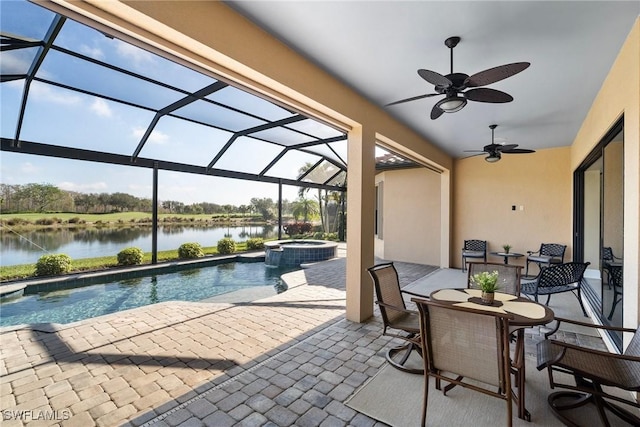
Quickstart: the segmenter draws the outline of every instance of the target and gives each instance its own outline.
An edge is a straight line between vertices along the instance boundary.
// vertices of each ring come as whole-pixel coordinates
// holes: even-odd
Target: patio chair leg
[[[582,301],[581,298],[581,292],[579,288],[578,287],[577,294],[575,292],[574,294],[577,298],[579,302],[581,308],[585,317],[589,317],[588,316]]]
[[[388,350],[386,356],[387,362],[395,368],[404,372],[415,374],[423,374],[425,369],[409,368],[404,366],[410,355],[414,350],[418,352],[418,348],[414,343],[409,343],[402,346],[392,348]],[[396,362],[395,356],[402,351],[406,353],[402,355],[400,360]]]

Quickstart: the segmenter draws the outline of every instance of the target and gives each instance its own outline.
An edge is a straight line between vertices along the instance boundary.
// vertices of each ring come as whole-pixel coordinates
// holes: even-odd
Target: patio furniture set
[[[436,379],[436,388],[445,394],[457,385],[502,399],[507,403],[507,425],[512,426],[512,404],[516,403],[519,418],[531,421],[531,415],[525,406],[526,383],[525,379],[524,328],[556,322],[555,326],[537,346],[537,370],[548,369],[550,388],[560,387],[571,390],[552,393],[547,397],[550,408],[560,421],[569,426],[576,425],[565,412],[590,403],[595,405],[603,425],[610,426],[606,411],[634,425],[640,425],[640,417],[614,403],[620,402],[640,409],[640,404],[629,394],[628,399],[613,395],[602,386],[608,386],[629,392],[640,391],[640,327],[636,330],[596,325],[556,317],[548,305],[552,293],[572,291],[576,296],[585,315],[580,296],[580,285],[588,263],[547,262],[542,246],[530,262],[547,264],[533,281],[521,283],[521,267],[505,263],[473,262],[468,264],[467,289],[442,288],[424,295],[400,289],[397,272],[392,262],[369,267],[384,325],[384,334],[405,339],[405,345],[389,349],[386,356],[388,363],[400,370],[424,376],[422,425],[426,424],[430,376]],[[587,348],[550,339],[563,322],[635,334],[623,355]],[[500,291],[492,304],[484,303],[479,299],[481,292],[472,279],[477,273],[498,271]],[[423,370],[408,366],[407,361],[413,351],[423,359]],[[554,372],[569,374],[575,378],[575,386],[556,379]],[[403,294],[410,296],[418,311],[407,309]],[[538,302],[538,295],[548,295],[544,305]],[[510,343],[515,343],[512,356]]]

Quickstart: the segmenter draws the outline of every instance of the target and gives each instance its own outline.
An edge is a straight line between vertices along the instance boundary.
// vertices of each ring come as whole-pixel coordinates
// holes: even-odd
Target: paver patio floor
[[[365,324],[345,320],[345,294],[344,257],[286,275],[290,290],[252,303],[189,302],[168,302],[104,316],[56,328],[34,326],[0,333],[0,392],[3,426],[42,425],[81,426],[151,425],[156,426],[289,426],[371,426],[379,423],[343,405],[346,399],[384,364],[384,353],[391,339],[381,336],[382,325],[378,314]],[[432,271],[433,267],[402,263],[396,263],[404,285]]]

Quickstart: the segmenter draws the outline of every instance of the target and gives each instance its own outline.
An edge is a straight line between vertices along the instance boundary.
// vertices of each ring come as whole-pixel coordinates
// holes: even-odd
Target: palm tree
[[[301,197],[292,203],[293,207],[292,214],[297,221],[302,215],[304,222],[308,222],[309,218],[319,214],[320,212],[318,205],[314,200],[308,199]]]

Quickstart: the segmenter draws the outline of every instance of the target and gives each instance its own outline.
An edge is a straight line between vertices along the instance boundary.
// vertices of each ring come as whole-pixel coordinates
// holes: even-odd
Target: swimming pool
[[[255,287],[272,287],[278,294],[286,290],[286,285],[279,276],[285,273],[299,268],[267,268],[263,262],[229,262],[208,267],[185,269],[177,272],[139,277],[79,287],[41,291],[29,295],[28,287],[23,295],[5,297],[0,300],[0,326],[40,323],[68,323],[125,310],[161,302],[174,300],[187,301],[198,301],[218,295]]]

